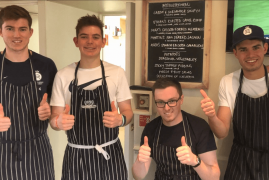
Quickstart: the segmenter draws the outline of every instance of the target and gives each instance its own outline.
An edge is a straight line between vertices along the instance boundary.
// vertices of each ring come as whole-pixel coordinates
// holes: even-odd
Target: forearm
[[[135,180],[140,180],[144,179],[148,172],[148,169],[150,168],[147,168],[146,163],[140,162],[139,161],[137,158],[132,168],[132,173]]]
[[[228,134],[229,126],[228,129],[225,125],[225,123],[216,116],[212,117],[209,117],[208,119],[209,125],[211,129],[216,136],[217,138],[221,139],[225,138]]]
[[[52,113],[50,119],[50,124],[51,128],[57,131],[61,131],[60,130],[57,126],[56,122],[56,118],[60,115],[57,113]]]
[[[217,163],[214,165],[209,165],[205,164],[202,160],[201,163],[198,167],[195,167],[194,170],[198,173],[199,177],[203,180],[219,180],[220,176],[220,171]]]

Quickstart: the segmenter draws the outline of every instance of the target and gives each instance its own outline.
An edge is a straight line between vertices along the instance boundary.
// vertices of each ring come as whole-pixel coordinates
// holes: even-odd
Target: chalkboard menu
[[[144,50],[147,50],[145,57],[147,62],[143,64],[147,66],[145,72],[146,81],[156,81],[157,78],[170,77],[176,78],[179,82],[200,83],[204,87],[204,82],[205,68],[204,61],[205,17],[206,1],[201,1],[200,1],[158,2],[148,2],[147,7],[147,32],[146,36],[147,46]]]

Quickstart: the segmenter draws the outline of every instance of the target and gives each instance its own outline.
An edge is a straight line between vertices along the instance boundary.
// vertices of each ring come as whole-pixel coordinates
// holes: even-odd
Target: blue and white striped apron
[[[102,78],[102,84],[93,90],[85,90],[77,86],[77,74],[79,63],[77,65],[75,72],[75,78],[73,82],[71,94],[71,109],[70,114],[75,115],[75,123],[72,129],[67,131],[68,140],[68,144],[66,148],[63,163],[62,180],[69,180],[127,180],[127,168],[124,159],[122,147],[118,135],[119,131],[118,127],[114,128],[108,128],[103,125],[103,116],[105,111],[111,111],[111,106],[108,89],[106,81],[104,67],[101,60]]]
[[[32,72],[32,76],[33,80],[26,85],[22,86],[16,86],[4,80],[3,77],[5,50],[2,59],[0,89],[0,102],[3,106],[5,116],[10,118],[11,121],[11,125],[8,131],[0,132],[0,180],[55,180],[52,150],[47,133],[48,120],[44,121],[39,120],[38,113],[38,108],[41,101],[42,97],[37,88],[30,52],[29,53],[30,64]]]
[[[155,173],[155,180],[200,180],[200,178],[196,171],[194,170],[192,166],[186,165],[181,163],[178,159],[176,155],[176,148],[164,145],[159,143],[159,138],[161,130],[162,125],[162,121],[159,122],[161,122],[156,131],[153,143],[152,157],[155,161],[157,165],[157,169]],[[192,147],[192,140],[190,134],[190,126],[186,115],[181,111],[182,112],[183,122],[182,120],[184,130],[185,138],[186,142],[191,149]],[[181,137],[178,137],[179,141],[181,140]]]
[[[269,180],[269,111],[269,95],[268,76],[266,67],[264,65],[265,73],[265,81],[267,89],[267,94],[258,98],[252,98],[241,92],[243,77],[243,72],[241,69],[240,80],[240,85],[237,94],[234,111],[233,118],[233,124],[234,138],[232,147],[229,159],[227,168],[224,179],[227,180]]]

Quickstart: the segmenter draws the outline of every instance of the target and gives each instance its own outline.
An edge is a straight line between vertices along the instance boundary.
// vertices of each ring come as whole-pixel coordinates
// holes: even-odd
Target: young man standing
[[[157,108],[157,111],[160,116],[155,119],[146,125],[141,137],[141,146],[136,160],[133,166],[133,175],[136,180],[140,180],[144,178],[148,172],[152,158],[156,162],[157,166],[155,174],[155,180],[165,180],[169,179],[178,180],[184,179],[185,180],[218,180],[220,175],[219,169],[216,156],[216,146],[213,134],[208,125],[203,119],[189,114],[181,109],[184,97],[182,93],[181,85],[176,79],[164,78],[162,79],[158,79],[153,86],[152,90]]]
[[[54,180],[54,170],[52,150],[47,133],[48,119],[51,114],[50,107],[46,100],[50,97],[54,77],[57,71],[56,67],[53,61],[28,49],[29,40],[33,32],[32,26],[32,19],[28,11],[21,7],[13,5],[1,9],[0,14],[0,34],[5,42],[6,48],[0,55],[0,109],[0,179],[11,179],[28,180],[32,179],[47,180]]]
[[[94,15],[91,16],[87,15],[79,19],[76,28],[76,37],[73,39],[76,46],[80,51],[80,61],[69,65],[57,73],[54,83],[51,103],[52,111],[51,126],[56,130],[67,130],[68,143],[64,156],[62,174],[62,179],[66,180],[85,179],[94,179],[99,180],[103,179],[118,180],[127,180],[127,170],[120,141],[118,138],[119,126],[127,125],[131,120],[133,115],[130,100],[132,98],[126,78],[123,69],[119,67],[100,60],[100,51],[105,45],[105,40],[103,37],[103,24],[101,20]],[[119,115],[116,104],[120,111]]]
[[[268,106],[269,102],[268,89],[268,74],[267,69],[263,64],[264,56],[268,49],[268,45],[265,41],[263,31],[260,27],[252,25],[248,25],[239,28],[234,32],[233,41],[233,51],[235,56],[239,61],[242,68],[234,72],[223,77],[220,83],[219,92],[219,107],[217,115],[215,111],[214,103],[202,89],[201,92],[204,98],[201,102],[201,106],[203,110],[208,117],[210,127],[217,137],[221,139],[227,137],[232,119],[234,135],[233,145],[231,151],[224,179],[228,180],[233,179],[250,179],[254,180],[263,179],[269,179],[269,121]]]

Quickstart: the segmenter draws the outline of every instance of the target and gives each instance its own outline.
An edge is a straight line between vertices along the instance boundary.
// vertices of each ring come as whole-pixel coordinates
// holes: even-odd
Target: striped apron
[[[30,81],[29,84],[22,86],[17,86],[10,83],[3,79],[4,61],[5,57],[3,54],[1,71],[0,94],[0,101],[4,108],[4,114],[11,119],[11,125],[7,132],[0,132],[0,180],[54,180],[54,170],[52,150],[47,133],[48,120],[44,121],[39,120],[37,109],[42,98],[41,94],[38,92],[34,74],[34,71],[31,58],[29,53],[30,64],[32,72],[33,81]]]
[[[192,166],[181,164],[176,155],[176,148],[160,144],[159,143],[159,138],[161,130],[162,124],[162,120],[160,124],[158,127],[154,137],[153,146],[152,157],[155,161],[157,165],[157,169],[155,173],[155,180],[200,180],[200,178],[197,173],[193,168]],[[182,120],[184,130],[185,138],[186,142],[192,150],[192,142],[190,134],[190,130],[189,123],[187,117],[182,112],[183,122]],[[181,137],[178,137],[179,141],[180,141]]]
[[[224,179],[226,180],[230,180],[234,179],[239,180],[268,180],[269,178],[269,120],[269,116],[268,112],[269,106],[269,98],[268,89],[267,90],[267,94],[261,97],[257,98],[252,98],[246,95],[241,92],[243,76],[243,72],[241,69],[240,80],[240,85],[238,90],[236,99],[235,103],[235,107],[233,117],[233,124],[234,138],[232,147],[229,159],[227,168]],[[265,83],[269,89],[268,82],[268,76],[266,67],[264,65],[265,73]]]
[[[73,128],[67,131],[68,140],[68,144],[66,148],[63,163],[62,180],[69,180],[127,180],[127,170],[123,155],[123,151],[118,135],[119,130],[118,127],[114,128],[108,128],[103,125],[103,116],[105,111],[111,111],[111,105],[105,75],[104,67],[101,60],[102,78],[102,84],[93,90],[85,90],[77,86],[78,81],[77,78],[77,74],[79,63],[78,64],[75,71],[75,78],[72,84],[71,99],[71,112],[69,112],[75,116],[75,122]]]

